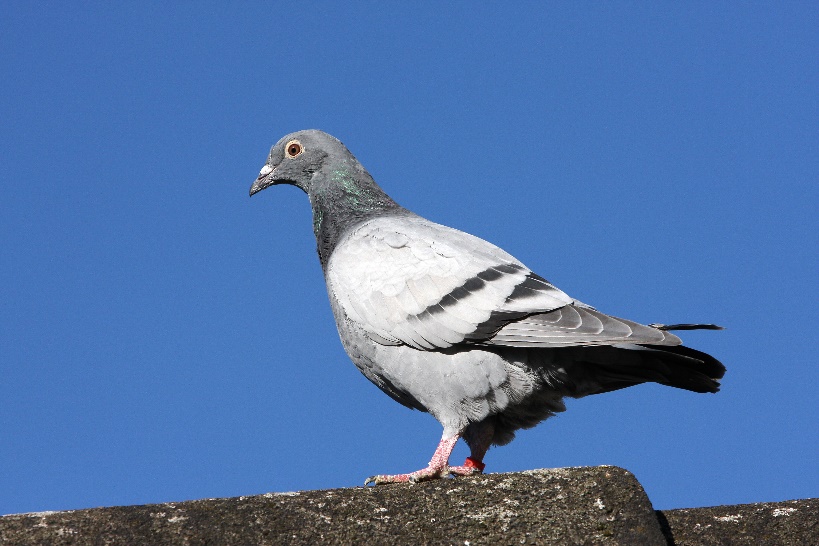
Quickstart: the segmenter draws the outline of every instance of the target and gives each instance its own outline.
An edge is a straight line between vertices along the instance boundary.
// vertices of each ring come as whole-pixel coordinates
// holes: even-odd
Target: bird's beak
[[[249,195],[251,196],[273,184],[271,173],[275,170],[269,165],[265,164],[262,168],[257,178],[250,188]]]

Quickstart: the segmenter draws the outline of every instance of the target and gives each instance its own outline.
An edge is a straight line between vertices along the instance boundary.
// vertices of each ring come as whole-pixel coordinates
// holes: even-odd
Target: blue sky
[[[644,322],[717,322],[725,332],[683,332],[686,343],[719,357],[729,368],[720,394],[704,396],[650,384],[567,403],[569,410],[487,454],[487,472],[612,463],[634,472],[660,509],[819,496],[817,285],[819,277],[819,11],[814,3],[536,3],[483,7],[464,2],[385,9],[382,3],[308,3],[49,5],[18,2],[6,6],[0,25],[0,249],[0,514],[180,500],[359,485],[370,474],[416,470],[427,462],[442,432],[434,418],[396,404],[358,373],[341,348],[325,295],[306,196],[292,187],[273,188],[249,200],[247,192],[274,141],[294,130],[318,127],[342,139],[392,198],[425,217],[474,233],[501,246],[568,293],[609,313]]]

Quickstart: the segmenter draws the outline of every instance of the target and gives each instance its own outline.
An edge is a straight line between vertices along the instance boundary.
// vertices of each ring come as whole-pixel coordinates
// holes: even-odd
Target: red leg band
[[[486,465],[480,461],[478,461],[470,457],[467,457],[464,464],[465,467],[475,468],[482,472]]]

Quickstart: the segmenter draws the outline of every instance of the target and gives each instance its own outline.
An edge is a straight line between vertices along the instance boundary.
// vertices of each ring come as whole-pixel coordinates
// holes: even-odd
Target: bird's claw
[[[367,486],[371,484],[376,486],[385,484],[400,483],[409,483],[407,482],[416,483],[411,479],[411,475],[407,474],[401,475],[375,475],[368,478],[364,481],[364,486]]]
[[[469,476],[479,474],[483,474],[483,470],[485,469],[485,464],[479,459],[474,458],[470,456],[466,458],[464,464],[460,466],[455,466],[449,467],[449,473],[455,476]]]
[[[372,476],[366,479],[364,485],[366,486],[371,484],[376,485],[395,483],[419,483],[425,481],[447,477],[452,470],[448,465],[441,467],[430,467],[407,474],[389,475],[378,475]]]
[[[370,477],[365,480],[364,485],[367,486],[371,484],[376,486],[379,485],[397,483],[406,483],[408,482],[415,483],[412,479],[412,474],[401,474],[399,475],[375,475]]]
[[[457,466],[453,467],[449,467],[448,471],[450,475],[457,476],[467,476],[483,474],[483,470],[478,468],[467,466]]]

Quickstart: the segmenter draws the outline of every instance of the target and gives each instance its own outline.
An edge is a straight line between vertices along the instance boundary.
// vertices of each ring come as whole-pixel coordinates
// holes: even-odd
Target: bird
[[[712,355],[684,346],[672,330],[723,329],[715,324],[642,324],[605,314],[571,297],[499,247],[473,235],[431,221],[402,207],[381,189],[370,174],[340,140],[320,130],[303,130],[283,136],[272,148],[249,192],[251,196],[273,185],[288,184],[302,189],[310,200],[317,251],[340,340],[350,359],[365,377],[400,404],[432,415],[443,427],[442,437],[426,467],[410,473],[371,475],[364,483],[377,485],[481,474],[485,468],[484,458],[490,446],[508,445],[518,429],[528,429],[566,409],[563,400],[608,392],[648,382],[652,382],[699,393],[716,393],[726,368]],[[449,465],[450,454],[459,439],[463,439],[471,452],[462,465]]]

